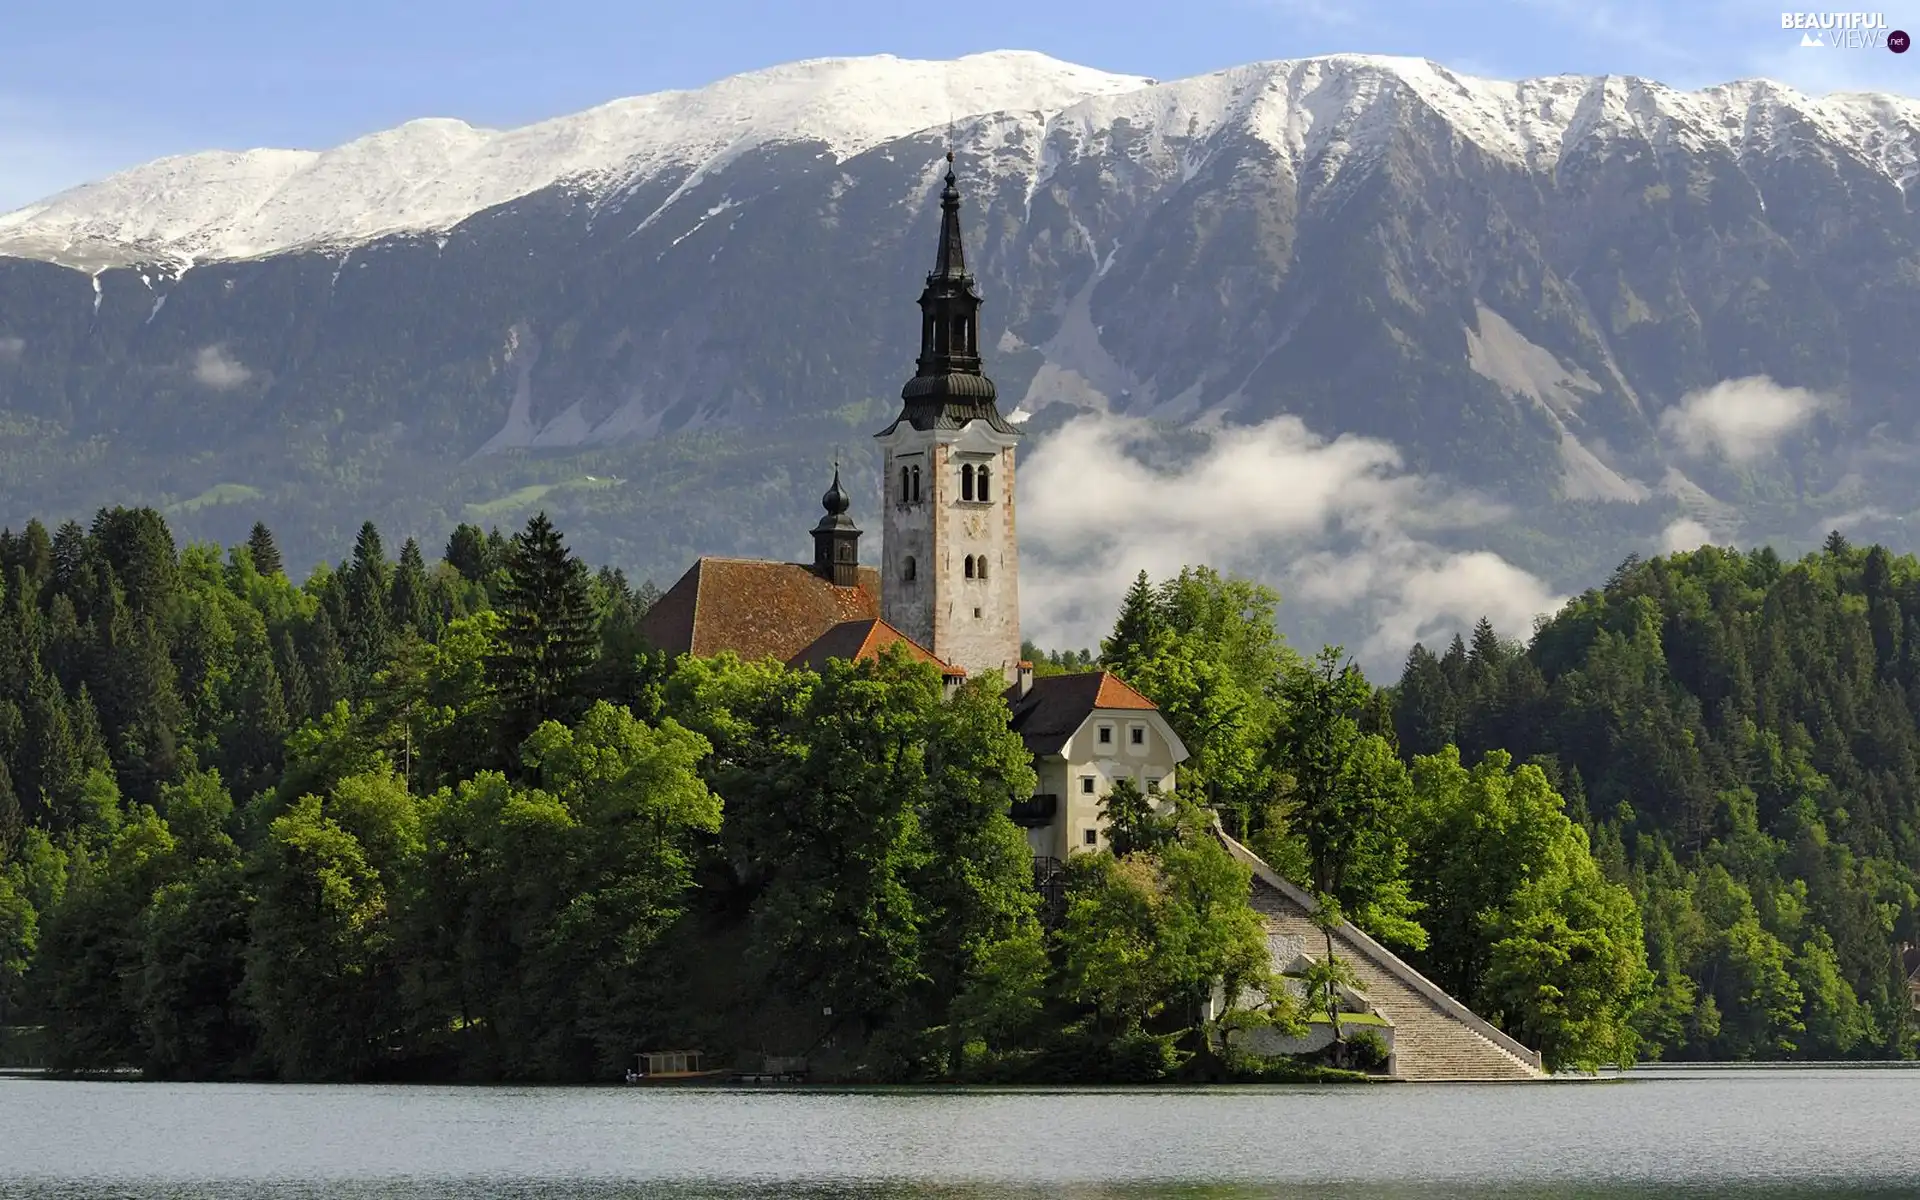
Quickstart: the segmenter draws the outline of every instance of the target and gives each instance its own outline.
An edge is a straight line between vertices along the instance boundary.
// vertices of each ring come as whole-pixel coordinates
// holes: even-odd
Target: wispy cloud
[[[1317,438],[1294,416],[1215,433],[1203,452],[1176,468],[1150,466],[1141,460],[1159,435],[1142,422],[1090,413],[1053,434],[1021,465],[1022,615],[1036,641],[1091,646],[1108,630],[1124,588],[1142,568],[1158,579],[1200,562],[1278,585],[1285,605],[1366,625],[1364,640],[1354,648],[1372,670],[1395,667],[1414,640],[1444,637],[1485,615],[1506,634],[1526,635],[1535,615],[1556,608],[1561,599],[1541,580],[1489,552],[1447,550],[1433,539],[1500,519],[1506,510],[1474,494],[1446,488],[1404,470],[1397,450],[1385,441],[1361,437]]]
[[[1685,453],[1698,458],[1717,455],[1734,462],[1747,462],[1773,450],[1783,437],[1806,423],[1824,403],[1823,397],[1807,389],[1781,386],[1764,375],[1727,380],[1684,396],[1678,405],[1661,414],[1660,427]]]
[[[1714,543],[1715,539],[1711,531],[1705,524],[1690,518],[1680,518],[1667,525],[1659,537],[1657,548],[1660,554],[1670,554],[1691,550]]]
[[[197,381],[216,390],[228,390],[244,383],[252,377],[252,371],[230,355],[222,344],[204,347],[196,353],[193,368],[193,375]]]

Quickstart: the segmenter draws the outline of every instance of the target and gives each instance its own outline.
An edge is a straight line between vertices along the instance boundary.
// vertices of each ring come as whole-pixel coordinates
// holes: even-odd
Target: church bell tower
[[[920,297],[921,339],[916,374],[902,389],[903,408],[893,423],[876,437],[885,454],[882,568],[882,617],[946,662],[975,675],[998,674],[1014,682],[1021,652],[1014,503],[1015,448],[1021,435],[997,410],[995,385],[983,372],[979,349],[981,296],[966,266],[959,214],[961,203],[950,150],[940,201],[942,217],[935,264]]]

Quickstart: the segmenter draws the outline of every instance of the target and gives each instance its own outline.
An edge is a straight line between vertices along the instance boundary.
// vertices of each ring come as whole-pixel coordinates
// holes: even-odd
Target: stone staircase
[[[1368,1000],[1395,1027],[1391,1072],[1399,1079],[1427,1082],[1484,1082],[1538,1080],[1546,1077],[1537,1055],[1481,1019],[1368,936],[1347,923],[1334,933],[1335,952],[1352,965]],[[1282,878],[1250,851],[1221,832],[1219,836],[1234,856],[1254,868],[1252,905],[1263,917],[1270,932],[1316,957],[1324,953],[1325,935],[1311,922],[1312,898]]]

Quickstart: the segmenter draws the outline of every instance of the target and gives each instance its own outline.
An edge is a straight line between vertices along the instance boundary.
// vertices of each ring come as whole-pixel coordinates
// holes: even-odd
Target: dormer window
[[[974,467],[970,464],[962,466],[961,479],[962,500],[972,502],[975,498],[974,475]]]

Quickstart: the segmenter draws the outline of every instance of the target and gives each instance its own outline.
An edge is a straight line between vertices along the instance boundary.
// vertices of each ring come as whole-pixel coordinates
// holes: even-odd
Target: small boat
[[[636,1056],[636,1066],[627,1070],[625,1080],[628,1084],[664,1085],[707,1081],[726,1076],[728,1071],[705,1069],[703,1055],[698,1051],[675,1050],[644,1052]]]

